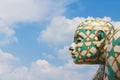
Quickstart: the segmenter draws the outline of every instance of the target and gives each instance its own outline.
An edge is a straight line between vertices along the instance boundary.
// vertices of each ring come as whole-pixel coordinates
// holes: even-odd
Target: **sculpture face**
[[[89,20],[82,23],[78,26],[76,32],[75,30],[74,41],[71,46],[70,49],[72,56],[73,59],[76,64],[96,64],[101,63],[102,60],[99,60],[100,58],[103,54],[105,50],[105,40],[109,38],[114,29],[113,30],[113,26],[109,23],[100,19],[97,19],[93,20]]]

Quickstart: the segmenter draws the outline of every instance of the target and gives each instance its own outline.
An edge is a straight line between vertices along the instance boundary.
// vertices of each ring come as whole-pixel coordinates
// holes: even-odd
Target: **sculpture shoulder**
[[[107,59],[106,64],[106,69],[109,71],[106,72],[109,76],[110,79],[115,78],[117,79],[114,79],[114,80],[118,79],[117,80],[119,79],[120,80],[120,76],[119,72],[120,66],[119,67],[120,63],[120,28],[118,29],[116,29],[111,38],[109,42],[108,43],[107,51],[108,51],[107,55],[106,56],[106,61]]]

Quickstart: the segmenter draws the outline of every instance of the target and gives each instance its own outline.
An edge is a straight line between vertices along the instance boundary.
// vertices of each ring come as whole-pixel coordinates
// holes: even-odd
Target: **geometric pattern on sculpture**
[[[74,63],[79,64],[100,64],[100,66],[96,74],[93,79],[94,80],[120,80],[120,29],[118,30],[114,30],[114,28],[112,24],[107,21],[100,19],[91,19],[93,20],[88,20],[81,23],[77,28],[75,32],[74,39],[74,41],[69,49],[71,51],[72,57],[74,61]]]
[[[111,38],[111,40],[109,42],[107,52],[108,52],[106,56],[106,62],[105,66],[106,72],[105,71],[106,77],[105,75],[105,80],[118,80],[119,79],[120,80],[120,29],[118,29],[118,31],[117,29]]]

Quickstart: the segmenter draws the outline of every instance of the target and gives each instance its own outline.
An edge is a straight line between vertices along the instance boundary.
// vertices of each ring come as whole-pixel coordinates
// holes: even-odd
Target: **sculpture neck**
[[[110,31],[112,32],[108,32],[112,34],[107,34],[105,39],[101,44],[101,45],[98,49],[98,53],[101,53],[99,54],[98,54],[99,62],[100,60],[101,64],[105,65],[105,61],[107,53],[108,53],[107,50],[108,49],[111,38],[112,37],[114,32],[116,31],[114,30]]]

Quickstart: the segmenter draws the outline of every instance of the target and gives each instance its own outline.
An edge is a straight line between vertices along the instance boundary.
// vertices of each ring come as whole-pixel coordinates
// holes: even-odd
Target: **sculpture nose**
[[[74,43],[72,43],[69,49],[70,51],[74,51],[76,44]]]

